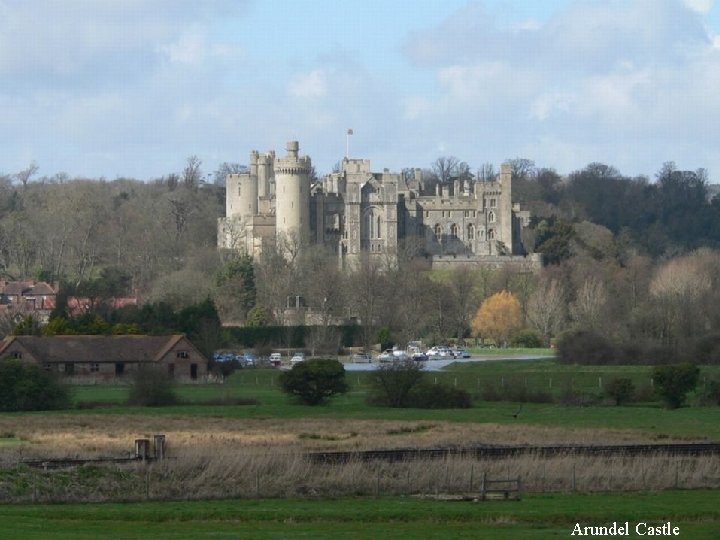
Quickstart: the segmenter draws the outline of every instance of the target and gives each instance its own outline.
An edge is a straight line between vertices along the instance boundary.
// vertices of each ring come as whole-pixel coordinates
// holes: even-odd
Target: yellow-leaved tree
[[[471,323],[472,336],[493,339],[497,345],[506,346],[511,334],[522,327],[522,316],[520,303],[516,297],[508,291],[504,290],[485,299],[480,305],[474,318]]]

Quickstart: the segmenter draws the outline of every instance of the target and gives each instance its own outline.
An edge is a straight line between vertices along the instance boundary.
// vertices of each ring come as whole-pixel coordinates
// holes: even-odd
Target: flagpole
[[[349,159],[349,139],[352,134],[353,136],[353,129],[348,129],[346,133],[346,159],[350,160]]]

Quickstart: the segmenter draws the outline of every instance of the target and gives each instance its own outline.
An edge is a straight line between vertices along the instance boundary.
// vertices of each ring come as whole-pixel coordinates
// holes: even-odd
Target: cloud
[[[519,148],[529,149],[536,162],[568,171],[585,165],[578,160],[604,161],[633,172],[651,172],[668,159],[689,160],[693,158],[692,146],[706,146],[704,140],[720,141],[720,129],[708,120],[720,113],[720,97],[710,89],[720,82],[720,54],[714,36],[709,35],[701,15],[711,8],[711,2],[672,0],[605,1],[589,0],[571,3],[542,24],[499,26],[480,4],[471,3],[432,28],[415,31],[404,41],[403,52],[410,63],[434,74],[438,89],[431,100],[419,92],[404,99],[407,120],[413,122],[419,130],[433,129],[421,135],[444,140],[448,148],[467,161],[484,160],[481,152],[500,160],[517,154]],[[687,168],[706,167],[720,171],[720,163],[707,152]],[[463,141],[464,134],[457,125],[474,125],[472,145]]]
[[[301,98],[319,98],[324,97],[327,93],[327,77],[323,70],[316,69],[308,73],[295,77],[291,82],[288,91],[290,95]]]

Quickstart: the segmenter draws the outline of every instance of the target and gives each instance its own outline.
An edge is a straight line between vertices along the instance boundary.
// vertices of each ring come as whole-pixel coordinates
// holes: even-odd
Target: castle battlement
[[[432,265],[479,264],[539,267],[539,257],[525,257],[519,229],[529,223],[529,213],[512,204],[512,178],[509,164],[502,164],[499,178],[489,183],[472,179],[454,180],[451,185],[438,186],[435,195],[425,194],[422,171],[416,167],[407,183],[401,175],[385,169],[378,173],[371,173],[370,159],[343,158],[341,171],[328,174],[311,190],[309,176],[312,170],[311,157],[299,155],[299,141],[289,141],[286,145],[286,155],[278,158],[273,150],[263,153],[250,151],[250,173],[231,174],[227,176],[226,218],[220,218],[218,225],[218,245],[224,248],[244,250],[253,255],[259,253],[267,242],[308,242],[327,246],[337,253],[341,264],[357,265],[364,256],[384,263],[396,257],[399,240],[414,238],[423,242],[422,254],[432,258]]]

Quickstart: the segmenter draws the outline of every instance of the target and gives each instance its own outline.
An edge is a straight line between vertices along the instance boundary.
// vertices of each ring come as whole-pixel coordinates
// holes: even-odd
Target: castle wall
[[[505,163],[497,180],[492,182],[455,181],[438,187],[436,195],[421,195],[423,180],[421,170],[416,170],[408,177],[387,171],[372,174],[369,160],[344,158],[342,171],[328,175],[311,190],[310,179],[311,162],[308,156],[299,157],[299,142],[289,141],[286,156],[277,159],[274,152],[250,152],[250,173],[227,175],[226,217],[218,220],[218,246],[244,250],[251,254],[259,254],[266,243],[290,238],[325,245],[337,251],[340,264],[354,267],[364,256],[385,263],[397,257],[398,242],[405,239],[417,239],[423,242],[423,251],[434,266],[477,263],[489,266],[505,265],[539,267],[538,260],[511,256],[523,252],[518,231],[529,223],[529,215],[512,204],[511,167]]]

